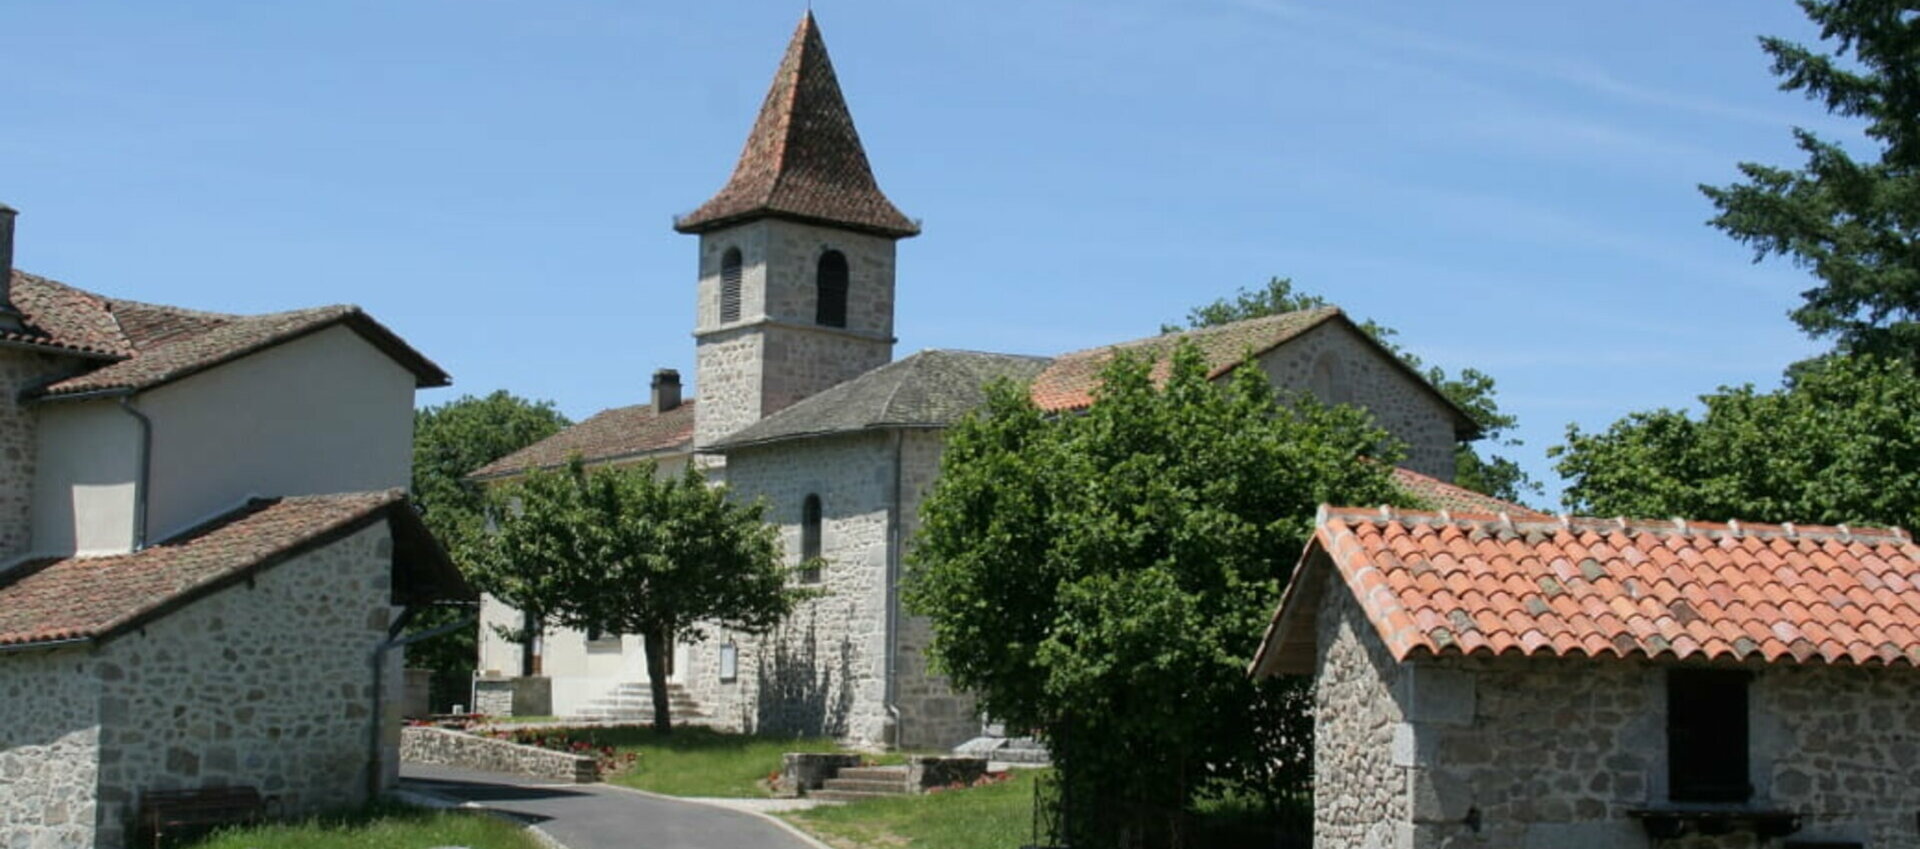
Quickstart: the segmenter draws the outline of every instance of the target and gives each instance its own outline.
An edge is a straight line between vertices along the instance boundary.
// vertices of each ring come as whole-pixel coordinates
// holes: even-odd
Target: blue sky
[[[1512,453],[1558,497],[1546,451],[1572,422],[1599,428],[1631,410],[1683,404],[1723,383],[1774,384],[1783,365],[1819,349],[1784,318],[1811,280],[1784,261],[1752,265],[1749,251],[1702,224],[1712,211],[1694,186],[1734,180],[1738,160],[1795,164],[1790,125],[1854,140],[1856,129],[1776,86],[1755,36],[1817,37],[1792,3],[1781,0],[1654,2],[1297,3],[1272,0],[915,3],[821,0],[814,7],[883,189],[926,230],[901,246],[897,355],[933,346],[1048,354],[1147,335],[1192,307],[1277,274],[1401,332],[1400,342],[1432,363],[1491,372],[1526,444]],[[111,295],[246,313],[341,301],[361,304],[455,374],[457,388],[422,394],[426,404],[499,388],[554,401],[571,417],[641,400],[654,367],[692,368],[694,241],[669,227],[723,183],[803,4],[582,2],[37,3],[0,1],[0,200],[20,208],[19,266]]]

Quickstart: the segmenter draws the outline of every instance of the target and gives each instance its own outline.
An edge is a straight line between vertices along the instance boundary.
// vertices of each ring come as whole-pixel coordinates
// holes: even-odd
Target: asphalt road
[[[401,787],[467,800],[538,826],[570,849],[817,849],[814,845],[760,816],[705,804],[644,795],[602,785],[557,784],[538,779],[419,764],[403,764]]]

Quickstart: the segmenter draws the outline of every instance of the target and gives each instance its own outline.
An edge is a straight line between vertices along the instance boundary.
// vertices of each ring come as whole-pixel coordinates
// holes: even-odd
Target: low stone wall
[[[402,730],[401,757],[404,762],[444,765],[485,771],[509,773],[576,783],[591,783],[601,780],[596,758],[571,754],[429,726],[409,726]]]
[[[552,682],[548,677],[480,678],[474,681],[474,704],[471,709],[476,713],[491,716],[544,716],[552,714]]]
[[[929,789],[959,784],[969,785],[986,773],[988,763],[985,759],[976,757],[932,756],[911,756],[908,763],[908,786],[919,792],[925,792]]]

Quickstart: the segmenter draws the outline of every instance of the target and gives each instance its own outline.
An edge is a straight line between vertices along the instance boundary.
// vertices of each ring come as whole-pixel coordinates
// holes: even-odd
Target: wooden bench
[[[198,834],[220,826],[258,822],[266,814],[266,801],[255,788],[237,786],[183,790],[154,790],[143,793],[138,819],[140,833],[149,841],[147,845],[158,849],[168,835]]]

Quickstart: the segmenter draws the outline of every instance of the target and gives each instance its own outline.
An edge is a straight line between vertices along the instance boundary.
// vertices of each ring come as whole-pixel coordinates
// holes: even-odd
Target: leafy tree
[[[1779,522],[1846,523],[1915,527],[1920,520],[1920,379],[1908,364],[1872,357],[1835,357],[1810,361],[1791,386],[1762,394],[1747,384],[1702,397],[1706,412],[1698,418],[1670,409],[1636,413],[1595,434],[1570,425],[1567,444],[1549,449],[1561,474],[1572,481],[1565,498],[1571,509],[1588,514]]]
[[[1324,502],[1378,504],[1401,500],[1388,471],[1403,450],[1354,407],[1321,405],[1310,397],[1281,401],[1257,368],[1240,368],[1226,382],[1208,382],[1200,353],[1181,344],[1164,387],[1154,387],[1149,362],[1122,354],[1104,372],[1095,402],[1083,415],[1051,417],[1038,410],[1022,387],[1006,382],[990,386],[988,403],[950,430],[940,475],[924,506],[904,596],[912,612],[929,617],[933,634],[928,654],[957,687],[978,694],[983,712],[1046,737],[1068,789],[1067,823],[1074,846],[1179,845],[1179,822],[1199,791],[1258,788],[1311,767],[1310,730],[1298,682],[1252,681],[1245,666]]]
[[[751,633],[764,633],[786,617],[803,594],[789,588],[775,529],[763,520],[763,504],[735,504],[691,466],[680,476],[660,478],[654,464],[586,469],[577,458],[564,470],[534,471],[493,493],[497,530],[484,536],[475,577],[483,588],[518,609],[533,612],[537,622],[594,631],[642,635],[655,710],[654,727],[663,733],[671,729],[666,664],[673,642],[704,640],[706,627],[714,624]]]
[[[1519,446],[1522,442],[1510,435],[1518,420],[1500,409],[1493,377],[1470,367],[1453,376],[1440,366],[1431,366],[1393,341],[1398,332],[1367,319],[1357,325],[1416,372],[1424,375],[1434,387],[1459,407],[1482,429],[1483,437],[1505,448]],[[1162,333],[1171,333],[1330,305],[1325,298],[1296,290],[1290,278],[1274,277],[1262,289],[1239,289],[1235,295],[1189,310],[1185,326],[1162,325]],[[1455,447],[1455,484],[1507,501],[1518,502],[1526,495],[1539,495],[1542,490],[1513,460],[1497,455],[1481,455],[1472,443],[1462,442]]]
[[[473,561],[472,546],[484,524],[484,497],[479,487],[464,477],[473,470],[559,431],[569,423],[549,402],[530,401],[501,390],[484,397],[468,395],[444,404],[415,410],[412,492],[427,524],[457,564],[470,571]],[[408,664],[434,670],[432,703],[442,707],[465,694],[464,686],[476,659],[476,628],[463,630],[408,647]],[[421,631],[448,624],[466,613],[448,608],[429,608],[416,617],[410,630]]]
[[[1910,0],[1800,0],[1801,7],[1835,49],[1830,56],[1779,38],[1760,39],[1784,90],[1800,90],[1838,115],[1865,120],[1868,145],[1878,149],[1875,161],[1858,160],[1840,145],[1797,127],[1793,133],[1807,163],[1796,170],[1742,162],[1746,181],[1722,187],[1701,186],[1720,212],[1709,223],[1755,249],[1755,261],[1778,254],[1811,271],[1820,281],[1790,315],[1809,335],[1835,339],[1841,352],[1868,353],[1920,362],[1920,4]]]

